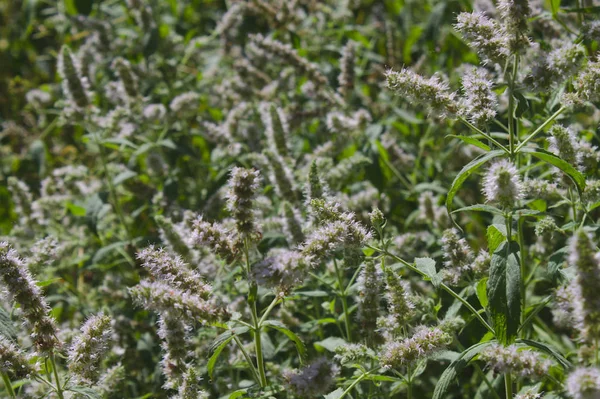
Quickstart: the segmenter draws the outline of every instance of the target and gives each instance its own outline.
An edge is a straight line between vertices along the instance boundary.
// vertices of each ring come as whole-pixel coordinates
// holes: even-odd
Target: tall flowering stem
[[[338,284],[339,293],[342,304],[344,315],[344,323],[348,342],[352,342],[351,326],[350,325],[349,310],[347,298],[347,288],[344,284],[343,277],[343,273],[340,272],[336,259],[333,260]]]
[[[54,354],[53,353],[50,357],[50,361],[52,366],[54,378],[55,378],[55,389],[56,393],[59,398],[60,399],[64,399],[63,389],[62,389],[59,376]]]
[[[514,88],[518,69],[519,59],[519,55],[515,53],[513,62],[512,71],[508,80],[508,96],[509,100],[508,111],[508,119],[509,141],[509,148],[511,160],[514,160],[515,154],[515,142],[518,138],[518,121],[514,121],[514,111],[515,107]]]
[[[248,277],[250,284],[249,296],[248,300],[252,317],[255,348],[256,358],[259,377],[261,387],[268,386],[267,382],[264,361],[262,350],[261,329],[260,321],[258,316],[257,303],[257,297],[258,287],[256,282],[251,279],[251,267],[250,262],[248,238],[244,238],[244,252]]]

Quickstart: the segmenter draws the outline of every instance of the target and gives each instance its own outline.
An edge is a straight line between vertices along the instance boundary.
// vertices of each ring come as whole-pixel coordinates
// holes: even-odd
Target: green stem
[[[56,391],[56,387],[50,382],[46,379],[40,376],[41,375],[37,375],[33,377],[36,380],[45,384],[49,387],[54,391]]]
[[[238,323],[249,328],[249,329],[253,329],[254,327],[254,326],[240,319],[234,320],[235,323]]]
[[[255,349],[257,361],[258,371],[260,380],[260,384],[263,388],[267,386],[267,382],[265,370],[264,361],[262,350],[261,329],[258,322],[257,309],[256,302],[253,301],[251,310],[252,312],[252,316],[255,328],[254,331]]]
[[[526,138],[516,147],[515,152],[519,152],[521,148],[531,140],[538,134],[548,125],[554,121],[559,115],[567,109],[567,108],[563,106],[558,110],[533,132]]]
[[[510,156],[512,160],[515,154],[514,147],[516,138],[514,115],[515,106],[514,97],[514,84],[516,79],[516,75],[519,61],[518,55],[515,55],[514,57],[512,73],[511,74],[508,83],[508,97],[509,101],[508,110],[508,119],[509,141],[509,146]]]
[[[56,392],[59,398],[60,399],[64,399],[63,391],[61,387],[60,381],[57,368],[56,366],[55,357],[54,353],[52,353],[50,357],[51,364],[53,369],[53,373],[55,380]]]
[[[355,386],[368,376],[374,371],[378,369],[377,367],[376,369],[374,369],[370,370],[363,374],[351,383],[351,385],[345,390],[343,392],[337,399],[341,399],[347,395]]]
[[[495,333],[494,329],[483,319],[479,312],[472,307],[467,301],[446,285],[442,282],[439,286],[452,296],[463,304],[482,324],[487,330],[493,334]]]
[[[511,249],[512,235],[512,213],[508,213],[508,214],[505,219],[505,223],[507,232],[507,241],[508,245],[506,247],[506,258],[507,260],[510,256]],[[520,289],[522,296],[524,285],[522,281],[522,283]]]
[[[501,399],[499,395],[494,388],[492,384],[489,380],[486,375],[478,364],[474,363],[474,367],[477,373],[482,379],[488,388],[489,390],[493,395],[495,399]]]
[[[425,145],[433,129],[431,123],[427,128],[424,134],[421,138],[419,142],[419,151],[415,160],[414,165],[413,172],[411,176],[411,179],[414,185],[416,181],[416,173],[421,170],[420,165],[421,161],[424,151]]]
[[[6,373],[2,373],[2,378],[7,392],[11,398],[16,398],[16,395],[13,389],[11,382]]]
[[[547,296],[547,297],[535,306],[537,307],[533,309],[527,317],[522,323],[518,330],[518,334],[519,333],[525,329],[525,328],[546,305],[552,300],[552,296]]]
[[[276,296],[268,307],[264,312],[259,322],[259,326],[262,326],[263,323],[266,319],[274,307],[279,303],[280,299],[280,297],[278,296]]]
[[[512,378],[510,372],[506,372],[504,376],[505,376],[505,383],[506,399],[513,399],[513,394],[512,389],[513,391],[512,382]]]
[[[502,122],[495,118],[494,121],[497,125],[501,127],[505,132],[508,132],[508,127],[502,123]]]
[[[338,281],[338,286],[344,314],[344,319],[346,334],[348,342],[352,342],[352,338],[351,331],[349,315],[349,310],[347,301],[346,288],[343,283],[343,276],[340,272],[337,264],[337,260],[334,259],[334,265],[336,274]]]
[[[52,130],[57,124],[59,119],[60,118],[56,117],[49,123],[41,134],[40,137],[40,139],[44,139]]]
[[[388,160],[383,157],[380,157],[380,158],[392,172],[406,187],[407,189],[412,190],[413,186],[411,182],[396,169]]]
[[[518,237],[520,250],[520,254],[519,261],[520,259],[521,281],[521,294],[522,302],[521,321],[523,321],[525,317],[526,303],[526,287],[525,283],[526,273],[525,267],[526,263],[526,258],[527,254],[524,240],[523,225],[524,221],[523,218],[519,218],[517,223],[518,229]]]
[[[112,198],[113,205],[115,212],[116,212],[120,222],[125,230],[127,236],[130,241],[132,241],[132,238],[129,227],[126,222],[123,212],[117,197],[116,190],[112,182],[110,174],[108,170],[106,156],[105,158],[104,148],[98,139],[97,133],[93,133],[92,136],[96,145],[98,146],[100,158],[102,165],[104,176],[108,186],[110,195]]]
[[[499,395],[494,388],[492,384],[487,377],[487,376],[483,371],[480,366],[480,365],[476,363],[476,362],[472,364],[474,368],[477,373],[485,383],[489,390],[493,395],[495,399],[501,399]],[[458,336],[455,336],[454,340],[456,344],[458,349],[460,352],[464,352],[466,348],[462,345],[458,339]]]
[[[439,287],[445,291],[463,304],[482,324],[485,328],[493,334],[495,334],[494,330],[482,317],[477,310],[476,310],[464,299],[444,283],[440,283]],[[414,265],[407,262],[401,258],[385,250],[370,245],[366,245],[370,248],[387,255],[393,258],[411,270],[417,273],[423,277],[429,278],[429,276],[414,266]]]
[[[413,395],[413,392],[412,379],[410,366],[408,366],[407,369],[407,376],[408,378],[406,379],[407,383],[407,399],[412,399]]]
[[[259,377],[259,382],[261,387],[267,387],[267,382],[262,349],[261,332],[261,328],[258,316],[257,303],[257,293],[258,289],[255,283],[251,283],[249,289],[249,295],[248,300],[250,308],[254,330],[254,334],[255,352],[257,361],[257,365]],[[251,266],[250,264],[248,238],[244,238],[244,251],[246,267],[249,279],[251,274]]]
[[[529,286],[535,275],[535,273],[540,266],[541,264],[541,262],[537,262],[536,264],[529,274],[529,275],[525,281],[525,285],[526,287]]]
[[[573,215],[573,222],[576,222],[577,218],[577,211],[576,204],[574,199],[573,192],[571,187],[568,187],[568,190],[569,200],[571,204],[571,208]]]
[[[477,133],[480,134],[489,140],[494,144],[507,153],[510,154],[509,150],[504,146],[501,144],[490,135],[486,133],[469,122],[469,121],[462,117],[458,117],[460,118],[458,119],[471,129]]]
[[[250,356],[237,336],[234,336],[234,340],[241,351],[246,360],[250,367],[253,375],[257,383],[260,384],[261,380],[259,375],[252,361]]]

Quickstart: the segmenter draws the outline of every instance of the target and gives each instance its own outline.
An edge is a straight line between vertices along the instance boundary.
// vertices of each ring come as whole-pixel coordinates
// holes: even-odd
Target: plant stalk
[[[259,321],[259,326],[263,327],[262,326],[263,322],[267,319],[268,316],[275,306],[279,303],[280,297],[278,296],[276,296],[264,312],[260,320]]]
[[[252,373],[257,383],[260,384],[261,380],[259,375],[252,361],[250,356],[243,346],[242,342],[241,342],[237,336],[234,336],[234,340],[241,351],[244,357],[248,363],[252,371]]]
[[[562,107],[558,110],[533,132],[526,138],[516,147],[515,152],[519,152],[523,146],[529,142],[531,140],[538,134],[548,125],[554,121],[559,115],[567,109],[564,105],[563,107]]]
[[[14,398],[16,399],[16,395],[12,386],[11,382],[6,373],[2,373],[2,377],[6,390],[10,397],[10,398]]]
[[[351,385],[336,399],[341,399],[347,395],[354,387],[364,379],[370,375],[370,373],[378,369],[379,368],[370,370],[363,374],[351,383]]]
[[[267,382],[265,370],[264,361],[262,350],[261,331],[258,320],[257,311],[256,301],[253,301],[251,308],[252,316],[254,327],[254,332],[255,350],[256,354],[258,371],[260,380],[260,384],[263,388],[267,386]]]
[[[526,276],[527,272],[525,268],[526,262],[526,252],[524,239],[523,224],[524,223],[523,218],[519,218],[517,222],[518,230],[518,238],[520,250],[520,254],[519,261],[520,259],[521,281],[521,299],[522,303],[521,318],[521,322],[523,322],[525,318],[526,306]]]
[[[349,310],[347,301],[346,288],[343,283],[343,276],[340,272],[336,261],[334,258],[334,265],[336,274],[338,281],[338,286],[344,314],[344,319],[346,334],[348,342],[352,342],[352,338],[351,331],[349,316]]]
[[[469,121],[462,117],[457,118],[468,127],[477,133],[483,136],[488,139],[488,140],[508,154],[510,154],[510,151],[505,146],[501,144],[490,135],[486,133],[469,122]]]
[[[250,283],[249,292],[249,302],[254,330],[253,332],[254,336],[255,349],[260,385],[262,387],[267,387],[267,382],[263,355],[262,351],[261,330],[260,322],[258,316],[257,303],[257,299],[256,297],[258,288],[257,288],[256,283]],[[248,239],[244,238],[244,252],[248,277],[250,279],[251,271],[249,252]]]
[[[513,391],[512,382],[512,378],[510,372],[508,372],[504,374],[505,379],[505,383],[506,399],[513,399],[513,394],[512,389]]]
[[[59,398],[60,399],[64,399],[63,391],[61,386],[57,368],[56,366],[55,357],[54,353],[52,353],[50,357],[51,364],[53,369],[53,373],[55,380],[55,382],[56,392]]]
[[[513,160],[515,155],[515,149],[514,151],[516,137],[515,126],[514,114],[515,108],[514,88],[519,60],[518,55],[515,55],[514,58],[512,71],[509,79],[508,86],[508,96],[509,100],[508,111],[508,119],[509,141],[509,149],[511,160]]]

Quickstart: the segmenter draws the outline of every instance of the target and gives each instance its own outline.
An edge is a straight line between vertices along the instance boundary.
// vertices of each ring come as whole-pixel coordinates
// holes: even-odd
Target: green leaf
[[[65,204],[68,210],[69,210],[72,215],[81,217],[86,215],[86,209],[83,207],[76,205],[72,203],[69,202]]]
[[[212,353],[208,361],[207,366],[208,374],[212,381],[213,378],[213,371],[217,360],[219,356],[224,349],[235,336],[242,334],[250,330],[248,327],[238,327],[233,329],[226,331],[218,336],[211,345],[210,350]]]
[[[107,245],[97,250],[92,258],[92,263],[97,264],[104,260],[110,253],[114,252],[118,252],[118,250],[123,248],[127,245],[127,241],[119,241]]]
[[[104,205],[102,198],[98,194],[94,194],[94,195],[88,198],[85,205],[85,219],[86,223],[91,230],[97,235],[97,226],[100,215]]]
[[[489,341],[487,342],[479,343],[472,346],[461,353],[458,359],[452,362],[443,373],[436,385],[432,399],[445,399],[448,388],[452,382],[458,382],[457,378],[460,371],[465,368],[474,357],[480,353],[483,349],[495,341]]]
[[[572,364],[559,352],[555,349],[543,343],[531,340],[521,339],[517,341],[546,353],[554,358],[564,369],[568,369],[572,368]]]
[[[592,7],[574,8],[562,8],[561,11],[568,13],[574,12],[587,13],[587,14],[594,13],[600,13],[600,6],[590,6]]]
[[[520,152],[528,153],[537,158],[558,168],[570,177],[575,184],[580,194],[582,194],[585,188],[586,184],[584,175],[567,162],[553,154],[540,148],[532,149],[534,148],[523,147]]]
[[[320,341],[314,343],[314,347],[319,351],[328,350],[326,351],[334,352],[339,346],[346,345],[347,343],[344,339],[337,337],[329,337],[324,340]]]
[[[155,53],[158,49],[159,45],[161,39],[159,30],[157,27],[153,27],[149,32],[144,35],[143,53],[144,57],[148,58],[150,56]]]
[[[450,137],[459,139],[464,142],[475,146],[486,151],[490,151],[491,149],[490,147],[479,140],[472,137],[459,135],[449,135],[445,137]]]
[[[533,201],[532,201],[527,204],[531,209],[536,210],[540,212],[545,212],[547,209],[547,203],[545,200],[541,199],[537,199]]]
[[[64,0],[64,4],[65,10],[69,15],[77,15],[78,13],[78,11],[75,5],[75,0]]]
[[[242,398],[247,392],[247,390],[245,389],[240,389],[242,390],[238,390],[229,395],[228,399],[235,399]]]
[[[525,112],[529,109],[529,104],[527,100],[523,95],[523,94],[519,92],[514,92],[514,96],[517,101],[517,105],[514,111],[514,116],[518,119],[522,117]]]
[[[84,15],[88,15],[92,12],[93,6],[93,0],[74,0],[74,5],[78,13]]]
[[[477,204],[473,205],[460,208],[451,212],[454,214],[455,213],[467,211],[472,211],[487,212],[496,215],[503,215],[504,213],[499,209],[493,206],[482,204]]]
[[[490,225],[487,229],[487,235],[488,247],[490,254],[493,254],[497,248],[502,242],[506,241],[506,236],[504,232],[502,232],[506,229],[499,229],[499,225]]]
[[[315,297],[328,297],[329,295],[330,294],[325,291],[319,290],[316,290],[312,291],[299,291],[295,292],[295,294],[300,296]]]
[[[391,382],[396,382],[400,380],[397,378],[392,377],[384,375],[374,374],[370,374],[363,379],[366,380],[378,381]]]
[[[89,387],[76,385],[78,386],[70,386],[65,390],[81,394],[90,399],[102,399],[103,396],[97,391]]]
[[[494,150],[482,155],[463,167],[454,180],[451,187],[448,192],[446,200],[446,207],[451,219],[454,224],[456,224],[452,218],[451,211],[453,200],[456,194],[466,179],[470,176],[480,167],[487,162],[495,158],[503,155],[505,151],[499,150]]]
[[[282,333],[287,336],[290,340],[294,342],[300,358],[301,362],[305,358],[306,354],[306,350],[304,344],[297,335],[293,332],[283,323],[277,320],[267,320],[262,323],[263,327],[264,326],[270,327]]]
[[[519,327],[521,308],[521,299],[520,295],[521,287],[521,279],[519,255],[519,248],[517,242],[503,242],[495,251],[492,256],[487,287],[487,295],[489,303],[489,308],[493,322],[493,326],[496,332],[496,337],[501,343],[506,344],[512,343],[515,338]]]
[[[481,305],[485,308],[487,307],[489,303],[487,295],[487,284],[488,278],[486,277],[480,280],[477,284],[476,289],[476,295]]]
[[[125,181],[133,177],[137,176],[137,173],[131,170],[125,170],[113,178],[113,182],[112,182],[114,186],[118,186],[119,185]]]
[[[106,147],[113,148],[126,147],[137,148],[137,147],[134,143],[129,140],[122,138],[108,138],[102,140],[102,144],[106,146]],[[111,144],[115,145],[111,147],[110,144]]]
[[[1,335],[12,340],[15,340],[17,336],[17,330],[12,322],[10,314],[0,305],[0,335]]]
[[[441,283],[441,278],[437,272],[436,267],[435,261],[430,258],[415,258],[415,265],[421,272],[425,273],[436,289],[438,288]]]
[[[543,212],[537,211],[539,210],[527,209],[520,209],[512,212],[516,219],[523,217],[530,216],[539,216],[543,215]]]
[[[341,398],[344,392],[345,391],[341,388],[339,388],[335,390],[324,396],[324,399],[337,399]]]
[[[177,148],[176,144],[171,140],[169,139],[164,139],[157,142],[157,144],[161,146],[166,147],[170,149],[176,150]]]
[[[55,282],[62,281],[63,279],[59,277],[55,278],[53,278],[43,281],[36,282],[36,285],[39,287],[44,287],[52,284]]]

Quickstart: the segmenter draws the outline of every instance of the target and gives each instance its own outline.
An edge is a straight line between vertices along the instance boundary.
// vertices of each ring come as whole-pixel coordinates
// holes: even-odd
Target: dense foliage
[[[600,197],[599,145],[600,63],[598,56],[600,4],[592,0],[387,0],[265,0],[213,1],[191,0],[0,0],[0,287],[0,366],[2,397],[13,398],[521,398],[600,398],[600,249],[597,244]]]

